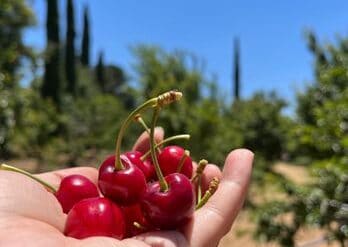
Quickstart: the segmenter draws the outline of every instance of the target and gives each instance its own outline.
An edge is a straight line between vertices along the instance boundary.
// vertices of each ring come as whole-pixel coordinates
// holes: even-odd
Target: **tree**
[[[236,101],[240,99],[240,53],[239,40],[237,37],[234,41],[234,78],[233,76],[234,82],[234,98]]]
[[[298,120],[297,125],[289,130],[292,150],[294,158],[304,157],[311,161],[310,166],[313,176],[310,184],[298,186],[283,178],[280,183],[286,196],[289,200],[285,201],[274,201],[258,206],[259,211],[257,235],[268,241],[278,241],[282,246],[293,247],[296,233],[303,227],[308,225],[320,227],[328,241],[336,240],[342,247],[347,246],[348,234],[348,175],[348,90],[348,39],[340,39],[337,44],[332,44],[324,48],[318,44],[314,35],[309,35],[309,49],[313,51],[315,62],[315,81],[303,92],[299,94],[297,114]],[[284,221],[279,220],[285,215],[292,216]]]
[[[106,85],[105,76],[105,70],[103,58],[103,52],[101,52],[99,53],[98,62],[96,68],[96,76],[97,82],[99,87],[102,92],[105,92],[105,83]]]
[[[86,7],[84,8],[83,27],[83,32],[81,48],[81,56],[80,58],[82,65],[87,66],[89,66],[90,62],[90,38],[89,21],[88,8]]]
[[[42,97],[47,98],[51,98],[58,106],[60,103],[61,84],[60,69],[60,47],[59,30],[59,26],[58,7],[57,0],[47,0],[47,7],[46,30],[47,44],[46,48],[45,61],[45,65],[44,78],[43,83],[41,87],[41,93]]]
[[[18,95],[19,87],[19,81],[20,77],[18,70],[23,62],[24,58],[34,59],[35,57],[30,47],[25,45],[22,37],[24,29],[34,24],[34,16],[32,11],[24,0],[2,0],[0,3],[0,45],[1,49],[0,62],[0,97],[1,101],[0,108],[0,157],[7,158],[10,154],[9,145],[12,133],[16,125],[20,123],[21,107],[22,98]]]
[[[74,43],[75,37],[74,16],[74,11],[73,0],[67,0],[67,25],[66,42],[65,67],[65,71],[67,82],[66,90],[71,94],[71,95],[76,96],[77,91],[77,87],[76,83],[77,83],[76,73],[75,52],[75,47]]]

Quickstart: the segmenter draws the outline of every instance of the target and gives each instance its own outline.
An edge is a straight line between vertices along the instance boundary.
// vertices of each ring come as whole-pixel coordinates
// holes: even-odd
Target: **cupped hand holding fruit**
[[[56,198],[38,183],[20,174],[0,170],[0,246],[23,246],[24,242],[26,246],[84,246],[88,247],[97,246],[113,247],[117,246],[124,247],[136,246],[141,247],[157,246],[170,247],[194,246],[195,247],[216,246],[220,240],[229,230],[244,201],[248,186],[252,165],[253,155],[250,151],[241,149],[233,151],[227,156],[222,174],[215,165],[208,165],[204,171],[203,178],[203,187],[207,187],[214,176],[222,179],[217,191],[204,206],[195,212],[192,220],[185,225],[181,231],[162,231],[150,232],[120,241],[110,237],[93,237],[81,240],[67,237],[63,234],[66,218]],[[80,167],[41,174],[38,176],[57,188],[64,177],[74,174],[80,174],[90,179],[93,183],[97,184],[98,173],[96,169]],[[148,134],[144,133],[137,141],[134,150],[145,151],[148,147]],[[163,138],[163,130],[156,128],[155,137],[159,140]]]

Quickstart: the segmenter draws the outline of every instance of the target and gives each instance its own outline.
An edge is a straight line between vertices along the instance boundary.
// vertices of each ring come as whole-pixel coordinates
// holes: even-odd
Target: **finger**
[[[150,232],[139,235],[134,238],[138,240],[139,240],[149,245],[149,246],[162,247],[185,247],[189,246],[189,245],[186,239],[183,234],[177,231],[157,231],[155,232]]]
[[[210,182],[214,179],[212,178],[218,178],[220,181],[222,177],[222,174],[220,168],[213,164],[207,164],[207,165],[204,170],[202,176],[201,187],[203,195],[209,187]],[[195,162],[193,162],[193,174],[195,174],[197,167],[197,163]]]
[[[62,211],[61,207],[53,194],[49,192],[40,184],[24,175],[8,171],[0,171],[0,217],[4,217],[10,215],[20,216],[44,222],[56,228],[61,231],[63,231],[65,216]]]
[[[209,187],[210,182],[214,179],[212,178],[217,178],[220,180],[222,179],[222,175],[221,170],[217,166],[212,164],[208,164],[204,170],[204,171],[202,175],[202,192],[204,193]]]
[[[139,151],[143,153],[147,152],[148,151],[150,147],[149,134],[145,131],[144,131],[137,140],[133,147],[133,150]],[[155,142],[157,143],[163,140],[164,136],[164,131],[162,127],[156,127],[154,132]]]
[[[71,168],[59,170],[38,174],[36,176],[51,184],[53,186],[57,188],[58,188],[60,184],[62,179],[67,176],[75,174],[83,175],[84,176],[91,180],[94,184],[97,184],[98,178],[98,172],[96,168],[90,167],[74,167],[76,168]]]
[[[249,183],[252,169],[253,154],[251,151],[244,149],[238,149],[229,154],[226,160],[222,175],[222,179],[218,189],[214,195],[210,199],[205,206],[198,210],[195,214],[194,220],[192,223],[191,229],[188,229],[186,233],[190,241],[191,246],[216,246],[221,238],[230,230],[231,226],[244,201]]]

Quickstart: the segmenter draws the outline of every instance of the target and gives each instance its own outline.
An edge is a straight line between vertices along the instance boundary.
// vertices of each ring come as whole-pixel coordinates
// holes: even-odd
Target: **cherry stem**
[[[162,145],[175,140],[183,139],[187,140],[190,139],[190,135],[186,134],[181,134],[183,135],[177,135],[169,137],[156,144],[155,147],[156,148],[160,147]],[[144,161],[148,156],[149,154],[150,156],[151,150],[150,150],[145,153],[145,154],[141,156],[141,160]]]
[[[154,165],[155,169],[158,179],[160,186],[160,191],[162,192],[166,192],[169,188],[167,183],[165,180],[161,170],[158,162],[157,157],[155,150],[155,144],[154,133],[154,129],[156,124],[160,109],[160,106],[158,106],[154,109],[151,127],[150,138],[150,148],[152,160]]]
[[[204,159],[200,160],[194,176],[192,177],[191,182],[193,182],[200,177],[201,177],[204,170],[208,163],[208,161]]]
[[[205,193],[201,200],[197,204],[195,209],[197,210],[204,206],[213,194],[215,193],[218,188],[219,182],[220,182],[218,178],[214,177],[210,183],[209,186],[209,188]]]
[[[117,136],[115,152],[115,166],[116,170],[120,170],[124,169],[124,165],[122,164],[120,156],[121,152],[121,144],[125,131],[129,125],[133,120],[137,114],[139,114],[146,109],[152,107],[159,107],[170,104],[172,102],[180,100],[182,96],[181,92],[174,91],[172,90],[155,97],[148,100],[144,103],[131,112],[121,126],[118,136]]]
[[[185,151],[179,162],[179,165],[177,169],[177,172],[180,173],[182,169],[184,163],[187,157],[190,156],[190,152],[187,150],[185,150]]]
[[[140,115],[141,114],[137,114],[135,117],[135,121],[139,122],[143,127],[145,130],[149,135],[150,137],[150,129],[143,119]],[[159,153],[160,151],[159,147],[156,145],[157,152]]]
[[[35,176],[30,173],[23,170],[9,165],[3,164],[0,165],[0,170],[5,170],[14,172],[22,174],[29,177],[34,180],[38,182],[48,189],[53,193],[56,193],[57,190],[53,186],[46,182]]]
[[[197,204],[199,204],[202,198],[202,188],[201,190],[202,176],[203,172],[208,163],[208,161],[204,159],[203,159],[201,160],[200,160],[194,176],[192,177],[191,182],[196,184],[197,190]]]

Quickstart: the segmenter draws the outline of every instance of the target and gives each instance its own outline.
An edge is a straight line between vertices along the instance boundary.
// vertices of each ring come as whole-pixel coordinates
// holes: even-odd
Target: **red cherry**
[[[79,202],[69,211],[66,222],[64,233],[67,236],[76,238],[81,239],[93,236],[102,236],[113,237],[118,239],[122,239],[125,234],[125,223],[123,214],[120,208],[115,204],[106,198],[96,197],[98,198],[91,198],[83,200]]]
[[[144,173],[147,182],[155,178],[155,170],[150,160],[141,161],[143,160],[141,158],[143,154],[141,152],[137,151],[130,151],[123,154],[135,165]]]
[[[142,210],[140,204],[134,204],[130,206],[121,207],[125,218],[126,226],[126,236],[124,237],[132,237],[151,230],[153,229],[148,223],[145,218]],[[136,227],[133,222],[137,222],[140,226],[141,227]]]
[[[178,146],[168,146],[164,148],[163,148],[162,152],[158,155],[158,162],[160,166],[162,172],[164,176],[174,173],[178,172],[182,174],[183,174],[189,178],[193,177],[192,176],[193,170],[192,159],[188,156],[184,157],[184,161],[182,165],[182,167],[180,171],[178,171],[179,167],[180,164],[185,154],[185,150],[182,148]]]
[[[169,188],[166,192],[161,192],[159,181],[149,184],[145,193],[141,204],[144,214],[144,215],[148,222],[156,228],[163,229],[175,229],[180,226],[181,226],[187,222],[193,214],[195,205],[195,197],[192,185],[189,179],[183,175],[176,172],[165,177],[165,180],[168,184]]]
[[[115,166],[115,156],[113,155],[107,158],[102,164],[99,169],[99,176],[98,183],[100,190],[104,196],[114,201],[120,205],[128,205],[133,204],[139,201],[143,194],[146,189],[146,182],[145,177],[142,171],[128,159],[125,155],[120,155],[123,166],[125,167],[121,170],[117,170]]]
[[[68,213],[73,206],[80,201],[84,199],[91,198],[99,196],[98,190],[95,184],[86,177],[81,175],[75,174],[77,175],[70,175],[63,178],[60,184],[59,188],[55,194],[56,197],[60,203],[63,209],[63,213]]]

